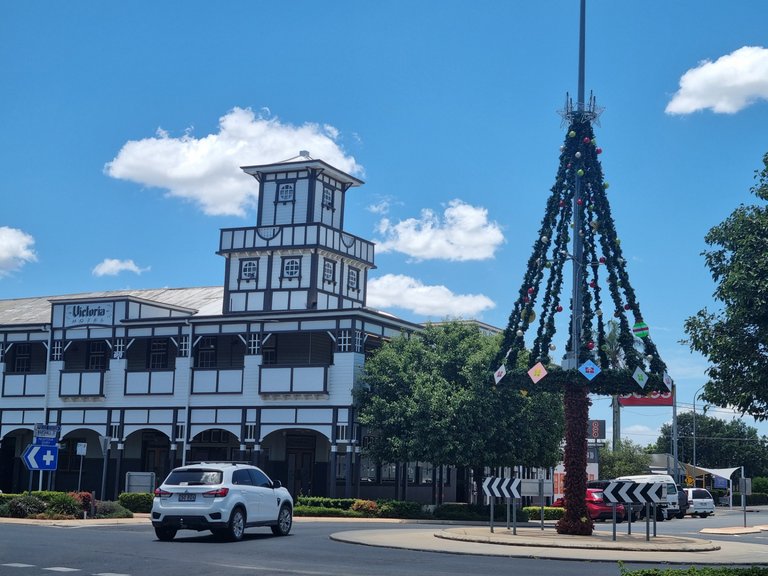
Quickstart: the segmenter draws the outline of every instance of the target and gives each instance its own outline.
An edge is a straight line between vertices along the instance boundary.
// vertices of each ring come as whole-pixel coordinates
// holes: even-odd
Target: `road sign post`
[[[521,497],[520,491],[521,481],[515,478],[508,478],[486,477],[483,482],[482,488],[485,495],[489,498],[490,510],[490,531],[494,533],[494,506],[495,498],[504,496],[507,500],[507,528],[509,528],[509,512],[510,500],[514,500]],[[516,508],[514,508],[514,502],[512,502],[513,508],[513,533],[516,534]]]

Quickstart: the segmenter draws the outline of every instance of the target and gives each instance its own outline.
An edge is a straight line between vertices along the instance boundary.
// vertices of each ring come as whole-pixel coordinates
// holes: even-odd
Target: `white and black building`
[[[82,489],[96,491],[99,498],[112,499],[124,490],[127,472],[155,472],[158,483],[172,467],[194,461],[230,460],[255,462],[297,494],[376,497],[391,494],[398,467],[373,465],[360,458],[362,436],[357,424],[352,391],[368,353],[393,336],[420,329],[418,325],[366,307],[367,273],[374,267],[374,243],[344,231],[345,198],[348,191],[362,181],[304,153],[291,161],[242,168],[259,183],[259,202],[256,226],[221,230],[218,253],[224,258],[224,283],[219,287],[112,291],[0,301],[0,489],[6,492],[24,492],[32,480],[20,457],[33,439],[34,424],[60,425],[58,468],[44,477],[44,488],[76,490],[81,462],[76,445],[88,445],[82,460]],[[410,494],[428,500],[435,474],[428,466],[413,465],[407,470],[413,486],[424,489]],[[101,445],[108,447],[105,461]]]

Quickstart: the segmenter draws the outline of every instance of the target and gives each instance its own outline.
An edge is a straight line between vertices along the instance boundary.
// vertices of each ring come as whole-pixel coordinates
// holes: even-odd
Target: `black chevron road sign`
[[[483,490],[486,496],[490,496],[511,498],[520,498],[520,479],[512,478],[486,477],[483,483]]]
[[[603,491],[603,496],[605,500],[611,503],[629,503],[634,504],[657,503],[662,502],[666,497],[666,487],[662,482],[648,483],[636,483],[629,481],[613,481],[606,486]]]

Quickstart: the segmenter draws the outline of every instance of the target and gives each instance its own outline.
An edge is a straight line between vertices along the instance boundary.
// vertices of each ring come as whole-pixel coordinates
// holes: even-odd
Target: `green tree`
[[[744,466],[746,477],[768,475],[768,438],[759,436],[756,428],[747,425],[737,418],[727,421],[697,412],[695,416],[695,448],[697,465],[706,468],[726,468]],[[694,413],[686,412],[678,415],[677,421],[678,433],[678,453],[680,460],[693,464],[694,448]],[[672,424],[663,424],[655,449],[662,453],[671,453]]]
[[[624,440],[620,440],[612,449],[610,445],[599,449],[599,465],[601,478],[610,479],[621,476],[643,474],[648,472],[651,458],[644,448],[628,439]]]
[[[705,400],[718,406],[734,406],[743,413],[747,413],[759,420],[768,419],[768,356],[768,221],[768,208],[763,205],[741,205],[723,222],[709,231],[705,238],[706,243],[715,248],[702,254],[716,284],[714,298],[722,304],[722,310],[711,312],[705,308],[686,320],[685,329],[690,347],[704,355],[712,366],[706,371],[709,378],[702,395]],[[761,200],[768,200],[768,152],[763,158],[764,169],[755,173],[756,183],[750,191]]]
[[[696,413],[696,432],[694,436],[694,412],[685,412],[677,416],[678,457],[683,461],[693,465],[694,439],[696,443],[696,465],[705,468],[731,468],[744,465],[744,474],[749,477],[756,476],[765,476],[768,472],[768,438],[758,436],[756,429],[735,418],[727,421],[700,413]],[[664,424],[661,428],[661,434],[656,442],[656,449],[660,452],[672,453],[672,424]]]
[[[403,462],[411,460],[471,467],[479,471],[486,466],[554,466],[559,460],[563,430],[562,400],[560,395],[535,391],[534,385],[524,394],[507,386],[496,386],[488,368],[498,350],[500,337],[484,335],[475,325],[455,321],[442,324],[429,324],[420,333],[393,338],[367,360],[359,387],[355,393],[360,421],[376,439],[367,451],[368,456],[383,462]],[[480,471],[475,478],[481,481],[483,475]]]

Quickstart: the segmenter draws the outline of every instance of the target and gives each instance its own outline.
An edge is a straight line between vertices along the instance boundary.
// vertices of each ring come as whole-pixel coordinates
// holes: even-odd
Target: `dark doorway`
[[[302,495],[312,495],[313,473],[315,458],[316,440],[314,436],[294,435],[288,435],[286,439],[286,455],[287,453],[289,491],[295,496]]]

